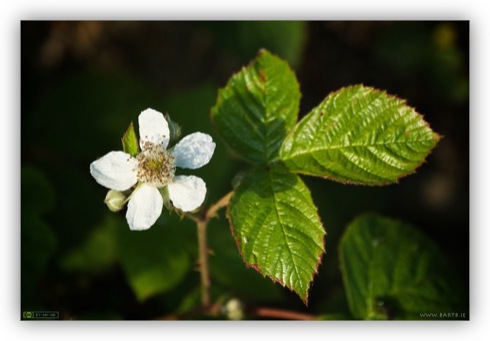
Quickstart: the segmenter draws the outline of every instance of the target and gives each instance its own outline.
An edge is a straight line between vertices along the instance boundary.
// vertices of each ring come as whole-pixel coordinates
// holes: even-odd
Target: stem
[[[217,215],[217,211],[222,208],[227,206],[234,192],[229,192],[214,204],[211,206],[199,216],[191,215],[186,215],[196,223],[197,227],[198,239],[199,255],[198,262],[201,275],[201,288],[202,298],[201,300],[203,309],[207,310],[210,305],[210,280],[208,262],[208,251],[206,230],[208,222]]]
[[[279,319],[298,320],[315,320],[316,316],[309,314],[302,313],[293,311],[284,310],[268,308],[257,308],[255,312],[256,316]]]
[[[216,203],[209,207],[209,208],[205,214],[205,220],[208,221],[216,216],[218,210],[222,208],[227,206],[234,192],[232,190],[228,193],[219,200]]]
[[[201,284],[202,300],[202,304],[203,308],[207,308],[210,304],[210,293],[209,295],[210,281],[208,263],[208,256],[207,258],[208,251],[206,233],[207,221],[201,220],[196,221],[197,227],[198,236],[199,254],[199,264],[201,276]]]

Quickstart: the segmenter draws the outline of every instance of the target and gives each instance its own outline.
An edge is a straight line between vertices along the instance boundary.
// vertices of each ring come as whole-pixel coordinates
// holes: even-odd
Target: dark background
[[[196,237],[193,225],[165,212],[155,227],[144,233],[130,233],[123,214],[110,213],[102,202],[106,192],[89,174],[89,163],[111,150],[121,150],[120,138],[131,121],[136,122],[139,113],[149,107],[166,112],[183,127],[184,134],[201,131],[211,134],[217,142],[216,153],[209,165],[193,173],[204,178],[208,187],[207,204],[214,202],[231,189],[231,180],[245,165],[231,157],[210,124],[209,113],[216,100],[217,89],[224,86],[228,78],[255,57],[260,48],[265,48],[289,61],[299,80],[302,94],[300,116],[306,114],[330,92],[347,85],[362,83],[379,88],[405,99],[422,114],[434,130],[444,137],[416,174],[402,179],[399,184],[383,187],[368,187],[343,185],[320,179],[305,178],[328,234],[326,240],[327,251],[310,291],[310,304],[306,308],[297,296],[246,267],[240,258],[223,213],[209,228],[212,293],[214,301],[238,296],[248,307],[265,306],[289,309],[315,314],[348,313],[337,258],[338,240],[347,224],[359,214],[373,211],[414,224],[437,243],[464,284],[469,289],[469,22],[113,22],[21,22],[21,310],[59,310],[61,319],[131,319],[198,318],[191,313],[199,305],[199,274],[195,271]]]

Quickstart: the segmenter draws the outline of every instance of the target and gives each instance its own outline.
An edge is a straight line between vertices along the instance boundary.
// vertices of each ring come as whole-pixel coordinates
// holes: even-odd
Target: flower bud
[[[245,315],[244,308],[245,308],[243,304],[240,300],[236,298],[232,298],[225,304],[224,308],[224,312],[229,320],[240,320],[244,319]]]
[[[126,196],[121,192],[114,190],[109,190],[105,198],[104,203],[106,204],[110,211],[115,212],[119,211],[124,208],[125,204]]]

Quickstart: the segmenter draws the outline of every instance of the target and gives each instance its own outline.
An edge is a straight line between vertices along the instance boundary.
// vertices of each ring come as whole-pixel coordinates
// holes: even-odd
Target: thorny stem
[[[210,281],[208,263],[208,256],[207,258],[208,251],[206,233],[207,221],[200,220],[196,221],[198,237],[199,253],[199,262],[198,260],[200,270],[201,278],[202,305],[205,310],[210,304],[210,296],[209,292],[210,286]]]
[[[201,290],[202,296],[201,301],[203,309],[210,307],[210,295],[209,291],[210,287],[210,280],[208,262],[208,251],[206,230],[208,222],[213,218],[216,217],[217,212],[222,208],[227,206],[234,192],[229,192],[206,210],[202,211],[200,215],[186,215],[196,223],[197,227],[199,254],[198,263],[201,276]]]
[[[191,214],[186,214],[186,216],[193,220],[196,224],[197,228],[199,253],[198,263],[201,276],[201,303],[203,311],[215,314],[217,308],[211,304],[210,291],[210,285],[211,285],[209,273],[207,236],[206,232],[209,221],[217,216],[217,212],[221,209],[227,206],[234,193],[233,190],[225,195],[207,209],[202,210],[199,215]],[[256,308],[253,314],[259,317],[278,319],[303,320],[315,320],[317,316],[298,312],[264,307]]]
[[[227,206],[234,192],[232,190],[228,193],[219,200],[216,203],[209,207],[209,208],[205,214],[205,218],[207,221],[215,217],[217,213],[218,210],[222,208]]]
[[[215,315],[219,309],[220,305],[216,305],[211,304],[210,291],[210,281],[208,261],[208,250],[206,230],[210,220],[216,217],[219,210],[227,206],[234,192],[232,191],[225,195],[207,209],[203,209],[199,214],[186,214],[186,216],[194,221],[197,227],[199,254],[198,263],[201,276],[201,292],[202,296],[201,300],[202,310]],[[259,307],[253,311],[254,315],[260,317],[279,319],[302,320],[314,320],[318,318],[314,315],[312,315],[293,311],[263,307]],[[176,316],[170,316],[171,320]],[[167,316],[162,319],[168,319]]]

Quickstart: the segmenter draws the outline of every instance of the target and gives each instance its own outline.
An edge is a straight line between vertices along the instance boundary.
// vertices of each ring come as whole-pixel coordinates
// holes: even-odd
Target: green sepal
[[[131,156],[135,156],[139,154],[139,149],[138,140],[135,131],[134,126],[132,121],[123,136],[121,140],[122,140],[123,150],[124,152],[130,154]]]
[[[171,202],[169,195],[168,186],[164,186],[159,188],[158,189],[161,195],[163,200],[163,204],[167,209],[169,212],[173,212],[171,211],[175,209],[174,208]]]
[[[169,129],[170,133],[170,142],[173,142],[179,139],[182,134],[182,130],[181,126],[171,119],[169,113],[165,114],[165,118],[168,124]]]

